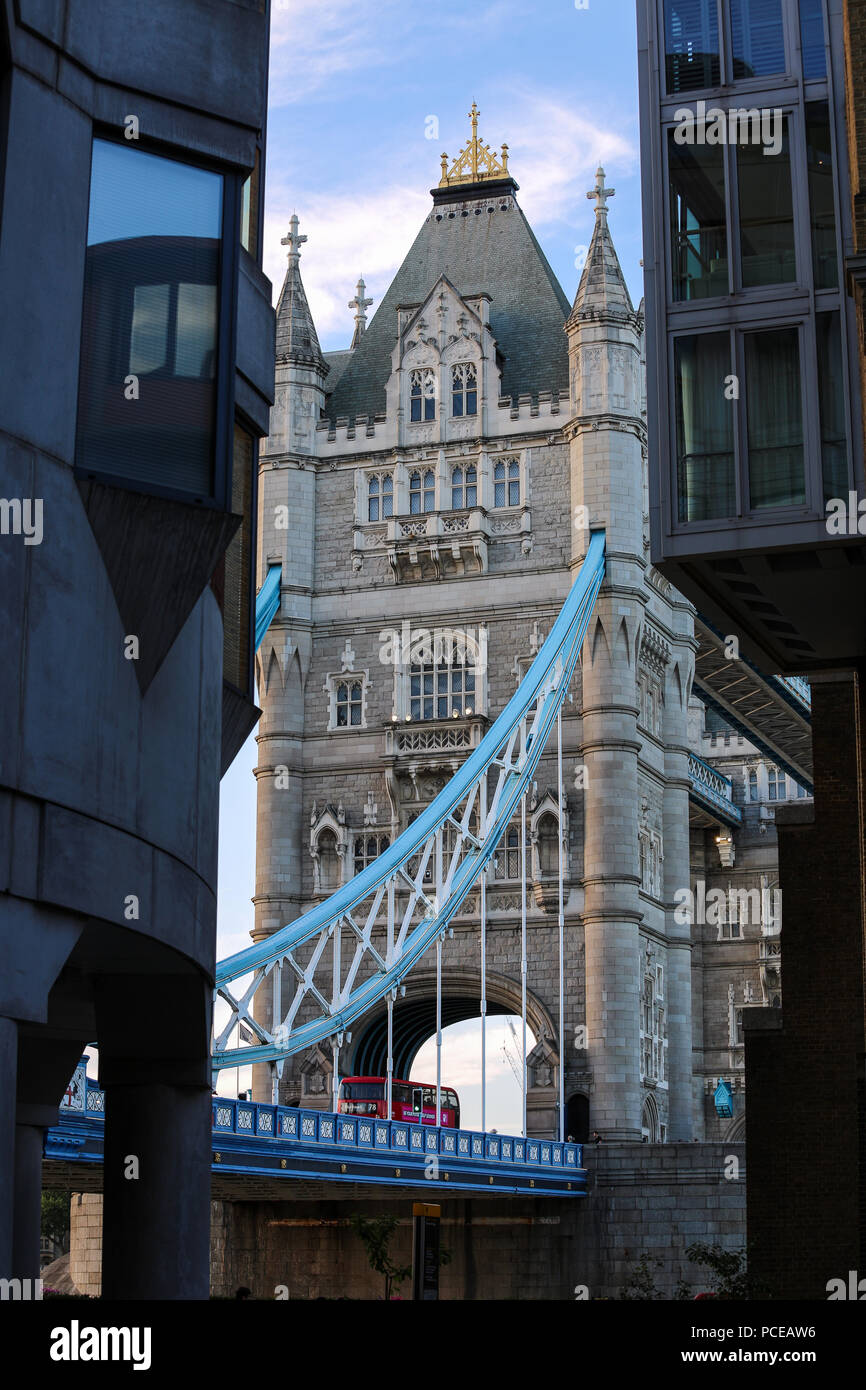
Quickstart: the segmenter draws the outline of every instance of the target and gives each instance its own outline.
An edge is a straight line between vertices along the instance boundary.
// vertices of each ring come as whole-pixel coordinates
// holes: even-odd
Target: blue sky
[[[497,151],[505,141],[520,203],[568,298],[573,298],[594,222],[593,204],[585,198],[600,160],[616,193],[610,207],[610,227],[635,304],[642,295],[635,16],[634,0],[592,0],[582,9],[572,0],[496,0],[471,6],[451,0],[425,5],[411,0],[273,0],[272,45],[263,263],[278,295],[286,263],[281,240],[295,211],[308,241],[302,248],[301,271],[323,349],[348,347],[354,327],[350,299],[362,273],[374,312],[430,209],[429,190],[439,181],[441,152],[453,159],[469,137],[469,109],[474,99],[480,109],[479,134]],[[223,956],[249,945],[255,854],[255,742],[250,738],[222,782],[218,953]],[[489,1123],[503,1129],[516,1110],[513,1077],[500,1052],[502,1021],[490,1020],[497,1027],[490,1053],[499,1059],[497,1079],[491,1078],[492,1110]],[[449,1080],[473,1099],[474,1024],[449,1029]]]

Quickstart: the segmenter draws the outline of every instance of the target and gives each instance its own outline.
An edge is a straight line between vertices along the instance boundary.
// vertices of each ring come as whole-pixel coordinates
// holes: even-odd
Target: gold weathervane
[[[502,144],[501,160],[487,144],[478,138],[478,109],[474,101],[469,115],[472,127],[472,137],[448,170],[448,155],[443,153],[441,157],[442,176],[439,183],[439,188],[465,184],[470,184],[509,177],[508,164],[508,144]]]

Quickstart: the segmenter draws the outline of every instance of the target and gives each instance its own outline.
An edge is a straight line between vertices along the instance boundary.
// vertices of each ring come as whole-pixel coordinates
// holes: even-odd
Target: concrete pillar
[[[40,1273],[42,1165],[44,1126],[18,1122],[15,1127],[14,1193],[14,1215],[12,1249],[12,1278],[36,1280]],[[56,1121],[56,1110],[53,1117]]]
[[[862,1279],[866,1265],[866,1085],[866,905],[864,901],[866,845],[866,683],[861,672],[830,671],[811,675],[814,803],[795,801],[776,807],[780,882],[783,894],[781,1026],[777,1010],[745,1010],[747,1204],[751,1270],[775,1299],[826,1299],[831,1278],[847,1282],[851,1269]],[[762,1106],[762,1095],[775,1086],[774,1105]],[[804,1113],[814,1142],[804,1140]],[[776,1015],[769,1026],[758,1014]]]
[[[211,1156],[211,1095],[208,1086],[177,1086],[162,1082],[143,1085],[114,1082],[106,1086],[102,1297],[126,1300],[209,1298],[210,1168]]]
[[[0,1016],[0,1277],[12,1277],[13,1218],[15,1194],[15,1117],[17,1081],[17,1024],[10,1018]]]

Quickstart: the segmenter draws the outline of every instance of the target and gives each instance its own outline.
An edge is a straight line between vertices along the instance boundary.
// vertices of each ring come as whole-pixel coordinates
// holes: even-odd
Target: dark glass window
[[[224,180],[219,174],[97,138],[93,146],[85,274],[76,452],[76,466],[89,472],[200,497],[214,495],[216,387],[220,257]]]
[[[494,507],[520,506],[520,469],[519,460],[512,459],[507,462],[507,470],[505,461],[497,463],[494,468]]]
[[[678,516],[680,521],[698,521],[731,516],[736,513],[734,461],[734,402],[725,397],[726,380],[731,375],[731,353],[729,335],[725,332],[682,337],[675,341],[675,376],[677,439]]]
[[[726,295],[729,289],[723,149],[718,146],[676,143],[675,132],[671,130],[669,137],[670,200],[673,296],[675,300],[691,300]]]
[[[832,150],[828,106],[826,102],[814,102],[805,105],[806,134],[814,277],[815,289],[829,289],[838,287],[838,271]]]
[[[433,370],[426,369],[412,370],[410,378],[410,419],[414,422],[434,420],[435,416],[435,376]]]
[[[476,369],[473,363],[464,363],[455,365],[452,369],[452,414],[456,417],[473,415],[477,414],[477,384]]]
[[[776,154],[765,154],[763,143],[738,144],[737,156],[742,274],[743,287],[792,282],[796,279],[796,266],[788,120],[784,118],[781,150]]]
[[[845,417],[844,373],[839,312],[835,311],[816,314],[818,381],[824,501],[847,495],[848,486],[847,436]]]
[[[462,466],[455,467],[452,471],[451,483],[452,499],[451,505],[453,510],[461,510],[465,508],[471,508],[477,506],[477,473],[474,465],[470,465],[464,470]]]
[[[805,502],[804,456],[799,343],[797,328],[744,334],[750,500],[752,509],[797,505]]]
[[[803,73],[804,80],[826,78],[826,59],[823,12],[823,0],[801,0],[799,9]]]
[[[782,0],[731,0],[730,7],[733,56],[733,77],[739,79],[786,72]]]
[[[717,0],[665,0],[665,42],[667,93],[676,93],[718,86],[720,82],[718,15]]]
[[[335,706],[337,727],[360,726],[362,721],[363,695],[363,687],[360,681],[353,682],[342,682],[337,685]]]

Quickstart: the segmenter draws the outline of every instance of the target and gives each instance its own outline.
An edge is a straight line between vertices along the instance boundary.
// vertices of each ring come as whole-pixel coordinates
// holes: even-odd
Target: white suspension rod
[[[562,727],[561,705],[557,711],[557,751],[559,852],[558,859],[558,917],[559,1013],[559,1140],[564,1143],[565,1135],[565,1019],[564,996],[564,814],[562,760]]]
[[[481,1131],[487,1133],[486,1116],[486,1014],[487,1010],[486,987],[486,893],[487,871],[486,865],[481,871],[480,880],[481,982],[481,998],[480,1002],[481,1014]],[[485,773],[480,783],[480,823],[483,828],[486,824],[487,802],[487,777]]]
[[[436,948],[436,1027],[437,1069],[436,1092],[436,1116],[435,1123],[438,1127],[441,1123],[441,1063],[442,1041],[441,997],[442,975],[442,939],[441,935],[437,937]]]
[[[525,1138],[527,1134],[527,916],[526,893],[526,797],[525,792],[521,798],[521,996],[522,1018],[522,1106],[523,1124],[522,1133]]]

